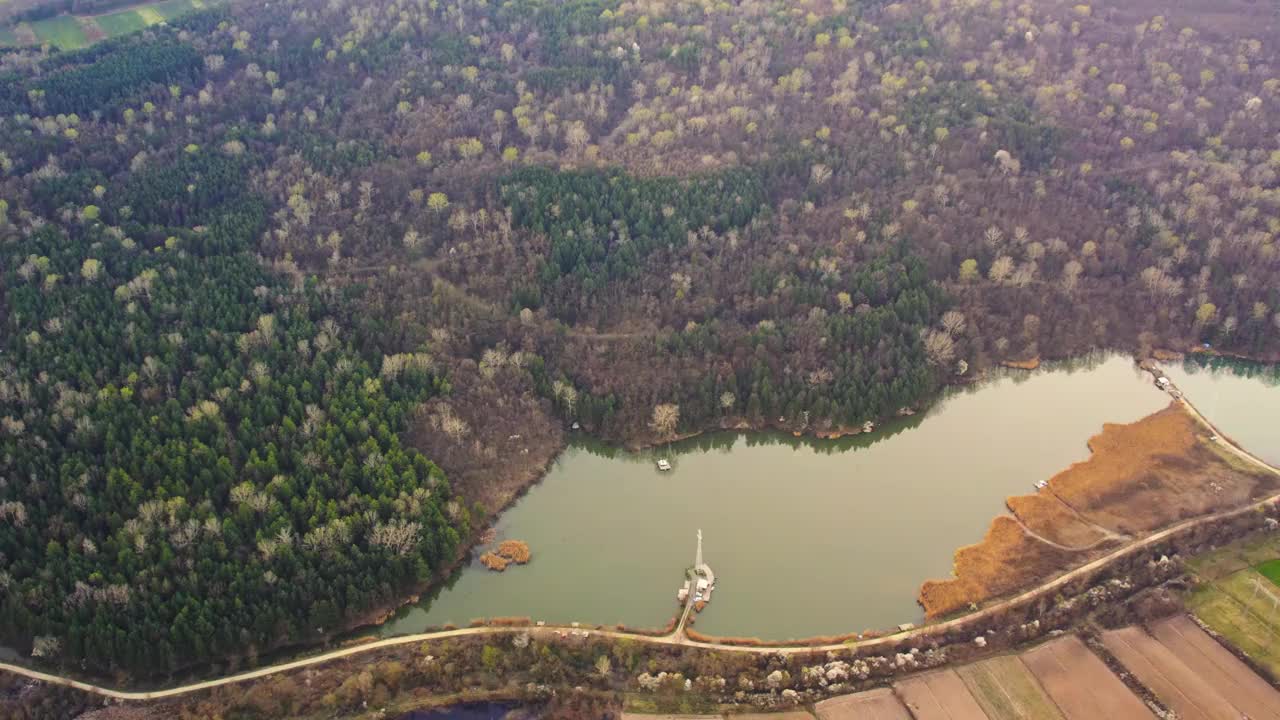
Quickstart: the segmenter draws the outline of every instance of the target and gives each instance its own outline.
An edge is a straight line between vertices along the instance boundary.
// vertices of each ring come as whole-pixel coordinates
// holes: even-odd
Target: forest
[[[926,406],[945,384],[970,382],[1001,362],[1064,358],[1096,349],[1202,351],[1280,360],[1280,74],[1274,6],[1223,0],[1214,13],[1116,0],[1060,2],[581,0],[295,1],[249,4],[233,0],[72,53],[31,44],[0,49],[0,645],[50,665],[149,678],[213,663],[242,665],[283,646],[316,643],[381,617],[455,567],[486,524],[552,461],[571,426],[634,447],[727,426],[834,435]],[[16,13],[95,11],[113,3],[24,3]]]

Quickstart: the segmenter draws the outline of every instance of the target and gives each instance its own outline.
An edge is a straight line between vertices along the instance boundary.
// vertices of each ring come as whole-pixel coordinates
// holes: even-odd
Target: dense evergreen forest
[[[1215,15],[1116,0],[1065,2],[558,0],[290,0],[253,4],[234,1],[70,54],[33,46],[0,50],[0,642],[43,661],[91,671],[154,675],[324,638],[385,612],[453,565],[484,523],[547,465],[571,423],[610,440],[643,444],[714,427],[745,425],[817,433],[848,431],[928,402],[943,384],[968,381],[998,362],[1067,356],[1093,349],[1211,348],[1266,360],[1280,357],[1280,94],[1275,7],[1225,0]]]

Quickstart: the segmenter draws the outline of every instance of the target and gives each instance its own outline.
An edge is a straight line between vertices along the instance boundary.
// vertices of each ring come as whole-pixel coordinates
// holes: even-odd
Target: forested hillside
[[[546,466],[571,423],[611,440],[644,444],[723,425],[836,433],[926,404],[943,384],[967,381],[997,362],[1068,356],[1095,348],[1213,348],[1252,357],[1280,358],[1280,75],[1275,4],[1233,0],[1163,9],[1144,2],[967,2],[947,0],[626,0],[285,0],[220,6],[70,54],[32,47],[0,51],[0,641],[55,663],[144,675],[317,639],[386,611],[449,567],[482,523]]]

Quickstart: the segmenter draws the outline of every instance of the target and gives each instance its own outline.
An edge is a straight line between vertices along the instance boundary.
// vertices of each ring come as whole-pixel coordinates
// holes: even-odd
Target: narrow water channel
[[[529,542],[533,562],[493,574],[474,562],[435,597],[405,610],[380,629],[383,634],[405,634],[448,623],[462,625],[480,617],[529,616],[536,620],[660,627],[678,610],[674,594],[694,556],[696,530],[703,529],[705,557],[719,579],[713,602],[697,621],[697,629],[710,634],[783,639],[887,627],[921,618],[914,598],[922,580],[949,575],[954,549],[978,541],[1008,495],[1031,492],[1035,483],[1088,456],[1086,441],[1107,422],[1132,422],[1165,406],[1169,400],[1125,356],[1092,357],[1032,372],[1007,371],[977,385],[953,390],[928,411],[863,436],[819,443],[776,434],[717,433],[637,455],[584,440],[569,446],[545,479],[499,519],[498,537]],[[658,457],[670,457],[674,470],[656,471]]]
[[[1242,447],[1270,464],[1280,466],[1280,366],[1257,364],[1222,358],[1190,358],[1180,364],[1166,364],[1163,368],[1176,385],[1184,391],[1200,412],[1222,432]]]

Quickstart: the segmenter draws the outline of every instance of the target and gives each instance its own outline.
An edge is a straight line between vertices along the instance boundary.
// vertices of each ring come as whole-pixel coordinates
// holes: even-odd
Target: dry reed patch
[[[1028,535],[1012,516],[1002,515],[995,518],[981,542],[961,548],[956,552],[952,578],[945,580],[928,580],[922,586],[918,600],[931,619],[1025,586],[1063,570],[1071,563],[1083,559],[1085,554],[1060,550]]]
[[[1051,493],[1040,492],[1032,495],[1013,496],[1006,498],[1006,504],[1010,511],[1030,530],[1053,542],[1072,548],[1088,548],[1107,537],[1103,531],[1083,521]]]
[[[1005,502],[1032,531],[1052,542],[1071,548],[1087,547],[1102,534],[1088,523],[1122,533],[1141,534],[1183,520],[1242,505],[1251,498],[1276,489],[1276,476],[1248,466],[1207,436],[1208,432],[1177,402],[1167,408],[1129,425],[1109,424],[1089,441],[1091,457],[1062,471],[1048,482],[1053,493],[1010,498]],[[1012,516],[999,516],[980,543],[962,548],[955,554],[954,577],[949,580],[930,580],[923,585],[918,599],[931,619],[1027,586],[1095,557],[1107,543],[1085,551],[1064,550],[1029,536]],[[1086,521],[1069,511],[1074,508]]]
[[[526,542],[515,540],[505,540],[500,543],[496,550],[484,553],[480,556],[479,560],[484,566],[493,571],[502,572],[512,563],[519,564],[526,564],[531,558],[531,553]]]
[[[492,552],[486,552],[480,556],[479,561],[487,568],[492,571],[501,572],[505,570],[509,563],[506,559]]]
[[[1004,367],[1012,369],[1017,369],[1030,371],[1038,369],[1041,364],[1041,359],[1037,356],[1024,360],[1006,360],[999,363]]]
[[[1048,482],[1056,495],[1092,522],[1122,533],[1142,533],[1182,520],[1239,505],[1276,484],[1274,476],[1234,463],[1216,443],[1207,439],[1207,431],[1177,402],[1165,409],[1129,425],[1108,424],[1088,442],[1092,457],[1065,469]]]

